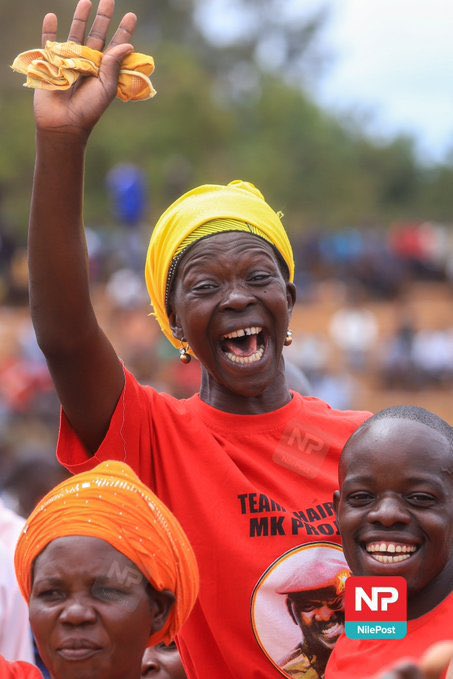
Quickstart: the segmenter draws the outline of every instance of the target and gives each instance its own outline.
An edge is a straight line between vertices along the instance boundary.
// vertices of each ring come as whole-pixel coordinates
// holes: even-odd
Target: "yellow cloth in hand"
[[[19,54],[15,59],[11,67],[15,71],[27,76],[25,87],[53,90],[67,90],[82,76],[91,76],[98,77],[103,53],[74,42],[68,42],[62,43],[47,41],[45,48],[26,51]],[[126,56],[121,65],[117,93],[117,97],[124,101],[136,101],[149,99],[156,94],[149,77],[155,69],[153,57],[135,52]]]

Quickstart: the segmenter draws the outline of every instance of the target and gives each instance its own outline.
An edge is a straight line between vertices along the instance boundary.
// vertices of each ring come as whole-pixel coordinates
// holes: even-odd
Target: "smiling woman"
[[[110,43],[105,44],[114,9],[114,0],[100,0],[93,26],[86,36],[91,2],[79,0],[69,34],[70,40],[104,52],[98,76],[83,77],[68,91],[36,90],[37,152],[29,236],[30,299],[33,323],[63,406],[57,457],[74,474],[107,459],[126,460],[178,517],[194,547],[202,574],[199,602],[177,639],[188,677],[227,679],[296,676],[279,663],[301,640],[278,594],[260,586],[260,600],[272,604],[260,607],[252,624],[254,589],[271,566],[283,559],[290,574],[296,568],[294,548],[315,543],[338,548],[339,540],[331,499],[336,483],[338,458],[345,440],[370,414],[335,411],[327,404],[288,390],[282,348],[291,341],[290,320],[295,298],[293,253],[280,216],[251,182],[235,180],[225,186],[206,184],[184,194],[164,212],[154,229],[147,256],[146,279],[156,319],[184,362],[196,355],[202,366],[200,393],[184,401],[143,386],[126,370],[99,326],[91,304],[82,211],[85,146],[90,133],[116,94],[121,61],[133,50],[130,41],[138,19],[131,13],[124,15]],[[43,40],[56,41],[57,19],[52,13],[44,18]],[[315,650],[308,648],[304,662],[314,679],[322,678],[315,668]]]

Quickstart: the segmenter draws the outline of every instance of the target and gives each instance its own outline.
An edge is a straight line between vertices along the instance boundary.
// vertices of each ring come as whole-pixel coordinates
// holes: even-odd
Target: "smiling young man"
[[[340,491],[335,494],[335,503],[346,558],[353,574],[361,576],[403,576],[408,583],[408,634],[403,640],[352,640],[342,636],[327,665],[326,679],[366,679],[402,657],[419,658],[433,642],[453,637],[453,429],[449,424],[434,414],[421,408],[401,406],[385,410],[370,419],[351,436],[343,451],[339,472]]]

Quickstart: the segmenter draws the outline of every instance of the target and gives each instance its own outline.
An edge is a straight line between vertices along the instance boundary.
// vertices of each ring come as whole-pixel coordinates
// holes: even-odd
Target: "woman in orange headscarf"
[[[54,679],[140,679],[143,652],[148,645],[170,644],[190,614],[198,592],[198,570],[192,549],[179,523],[165,506],[138,478],[125,463],[106,461],[92,471],[77,475],[56,486],[38,505],[29,518],[18,543],[15,559],[16,573],[21,590],[29,605],[31,626],[43,661]],[[13,666],[20,676],[31,668],[22,664]]]

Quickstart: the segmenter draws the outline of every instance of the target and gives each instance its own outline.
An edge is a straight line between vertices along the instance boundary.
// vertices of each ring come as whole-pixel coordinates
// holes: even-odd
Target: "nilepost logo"
[[[345,589],[345,632],[347,637],[351,639],[403,639],[407,633],[407,581],[401,576],[379,576],[375,577],[351,576],[346,580]]]

